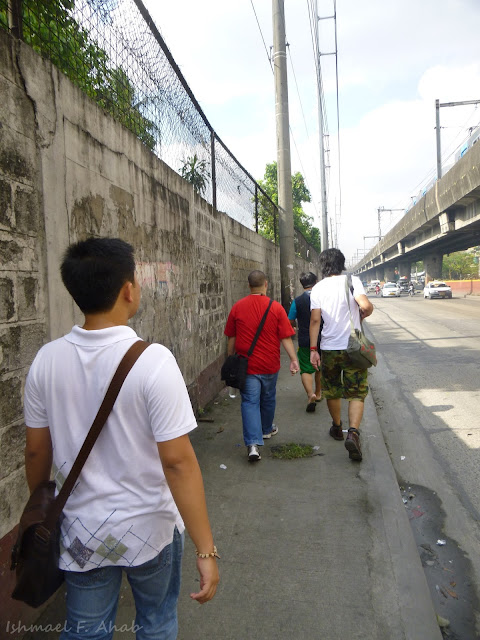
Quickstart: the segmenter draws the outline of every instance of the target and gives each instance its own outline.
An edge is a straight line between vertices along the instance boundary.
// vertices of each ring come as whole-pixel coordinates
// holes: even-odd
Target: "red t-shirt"
[[[273,301],[261,333],[258,339],[252,354],[249,359],[247,374],[273,374],[280,370],[280,340],[290,337],[295,333],[282,306],[278,302]],[[231,310],[225,327],[224,334],[229,337],[236,337],[235,348],[236,353],[246,356],[261,320],[269,304],[269,298],[264,295],[251,294],[235,303]]]

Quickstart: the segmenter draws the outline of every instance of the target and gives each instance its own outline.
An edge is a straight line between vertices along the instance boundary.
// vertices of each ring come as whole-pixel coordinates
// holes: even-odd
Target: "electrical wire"
[[[266,53],[273,74],[273,68],[272,64],[271,57],[267,48],[266,44],[260,24],[258,18],[253,2],[253,0],[250,0],[251,4],[255,17],[260,33]]]
[[[472,117],[477,110],[479,106],[475,106],[473,110],[469,115],[461,127],[459,127],[460,130],[456,137],[454,138],[448,147],[442,155],[442,164],[447,162],[450,158],[461,146],[464,140],[452,149],[453,145],[455,145],[458,139],[463,133],[468,122]],[[467,138],[471,136],[467,136]]]
[[[338,51],[337,28],[337,21],[336,0],[333,0],[334,8],[334,20],[335,42],[335,65],[336,87],[336,102],[337,124],[337,139],[338,161],[338,178],[339,200],[339,211],[338,215],[339,221],[335,220],[335,224],[341,229],[342,201],[341,169],[341,156],[340,133],[339,95],[338,68]],[[335,218],[338,216],[335,210]]]
[[[263,34],[254,5],[253,0],[250,0],[257,24],[264,46],[271,69],[273,74],[274,71],[271,59]],[[309,191],[307,179],[301,156],[292,130],[290,124],[289,126],[290,134],[295,147],[299,162],[302,169],[302,173],[306,187]],[[300,96],[294,68],[289,46],[286,47],[289,51],[289,55],[298,95],[301,109],[308,135],[308,131],[302,102]],[[315,212],[318,218],[318,213],[314,200],[312,202]]]
[[[297,94],[299,101],[306,132],[309,139],[310,135],[307,124],[304,110],[300,94],[296,75],[293,63],[293,58],[292,58],[290,46],[288,48],[289,58],[295,83]]]
[[[322,214],[327,217],[326,225],[330,220],[330,227],[332,224],[332,219],[328,215],[328,204],[330,185],[330,138],[328,132],[328,117],[325,98],[321,65],[321,53],[319,49],[319,17],[316,10],[316,2],[313,0],[307,0],[309,22],[315,66],[317,78],[317,88],[319,99],[319,116],[323,130],[319,132],[324,158],[321,159],[323,163],[324,171],[323,179],[325,183],[321,186],[325,193],[322,193]],[[337,61],[336,71],[337,93],[337,131],[339,159],[340,159],[338,90],[338,63]],[[336,5],[335,4],[335,56],[337,60]],[[335,237],[338,231],[336,204],[335,207],[334,215],[335,225]],[[341,197],[340,172],[339,175],[340,207],[341,205]],[[324,195],[326,200],[323,206]]]
[[[461,144],[457,144],[457,141],[464,131],[467,124],[474,114],[478,107],[474,107],[473,111],[471,111],[464,123],[459,127],[460,131],[448,146],[446,150],[442,154],[441,163],[442,161],[442,166],[445,165],[455,152],[460,148]],[[427,185],[436,178],[436,167],[432,166],[426,175],[411,191],[418,195],[418,191],[424,186]],[[411,202],[409,202],[405,208],[405,212],[410,208]],[[475,128],[480,125],[480,123],[478,123]],[[397,208],[398,204],[393,207]]]
[[[292,57],[290,46],[287,46],[289,58],[293,74],[299,102],[307,135],[307,138],[310,138],[310,133],[309,133],[305,115],[297,80]],[[308,190],[310,191],[308,186],[306,173],[304,169],[301,157],[299,153],[298,149],[293,133],[292,129],[290,127],[290,132],[292,137],[302,169],[304,180]],[[314,200],[311,200],[316,215],[318,218],[318,211]],[[315,163],[312,161],[311,163],[315,170],[317,174],[317,178],[319,179]]]
[[[307,136],[310,137],[307,126],[305,114],[300,94],[292,57],[289,44],[287,46],[288,52],[296,88]],[[308,184],[307,176],[297,144],[291,126],[289,125],[290,136],[291,136],[296,152],[302,171],[302,175],[304,179],[305,185],[310,192]],[[257,24],[272,72],[274,73],[271,57],[268,50],[258,18],[253,1],[254,0],[250,0]],[[319,216],[318,210],[314,200],[312,198],[311,205],[312,203],[317,219]],[[324,114],[325,112],[325,106],[323,101]],[[313,164],[316,172],[316,166],[314,162]]]

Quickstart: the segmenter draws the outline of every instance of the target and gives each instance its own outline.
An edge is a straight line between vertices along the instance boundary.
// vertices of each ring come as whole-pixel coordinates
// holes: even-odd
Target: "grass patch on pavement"
[[[312,445],[294,443],[289,443],[282,445],[271,446],[272,457],[278,459],[296,459],[310,457],[314,454],[314,450]]]

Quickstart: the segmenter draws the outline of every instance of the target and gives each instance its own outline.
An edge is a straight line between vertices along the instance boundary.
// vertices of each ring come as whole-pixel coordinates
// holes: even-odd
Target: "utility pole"
[[[319,132],[321,195],[321,247],[322,251],[329,247],[328,228],[327,193],[326,186],[325,153],[324,132],[325,127],[324,122],[323,102],[322,98],[323,92],[323,85],[321,71],[321,55],[320,51],[318,22],[320,19],[318,12],[318,0],[315,0],[315,37],[316,59],[317,89],[318,112]]]
[[[440,123],[440,107],[446,107],[461,106],[465,105],[480,104],[480,100],[474,100],[464,101],[445,103],[440,103],[437,98],[435,102],[436,114],[436,144],[437,166],[437,179],[440,180],[442,176],[441,153],[441,146]]]
[[[381,213],[386,212],[393,212],[404,211],[404,209],[388,209],[382,206],[381,206],[377,208],[378,218],[378,233],[379,241],[380,241],[382,237],[381,228]]]
[[[436,106],[436,156],[437,176],[437,180],[440,180],[442,176],[441,153],[441,147],[440,124],[440,103],[438,98],[435,102]]]
[[[284,0],[272,0],[274,46],[272,58],[274,69],[276,112],[278,203],[281,288],[281,301],[284,308],[288,311],[293,298],[294,286],[294,265],[295,261],[294,242],[293,209],[290,145],[287,73],[285,23]]]
[[[381,237],[379,236],[363,236],[364,246],[364,252],[366,252],[365,245],[365,240],[368,239],[377,239],[379,242],[381,239]]]

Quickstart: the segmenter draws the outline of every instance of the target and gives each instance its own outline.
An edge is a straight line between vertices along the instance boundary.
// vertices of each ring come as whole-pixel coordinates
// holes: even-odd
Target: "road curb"
[[[395,593],[389,593],[390,597],[397,599],[405,633],[405,640],[442,640],[442,635],[438,625],[436,614],[409,521],[401,496],[395,473],[383,436],[372,396],[366,397],[364,421],[368,421],[369,455],[366,460],[368,466],[362,466],[362,476],[370,475],[367,481],[369,497],[372,504],[381,505],[381,518],[377,509],[371,511],[370,522],[373,531],[378,531],[380,527],[384,529],[384,538],[388,545],[387,554],[380,544],[374,546],[374,553],[385,553],[385,571],[391,570],[395,577],[394,581],[389,580],[389,585],[395,585]],[[374,597],[384,606],[385,598],[384,585],[380,575],[379,584],[374,590]]]

